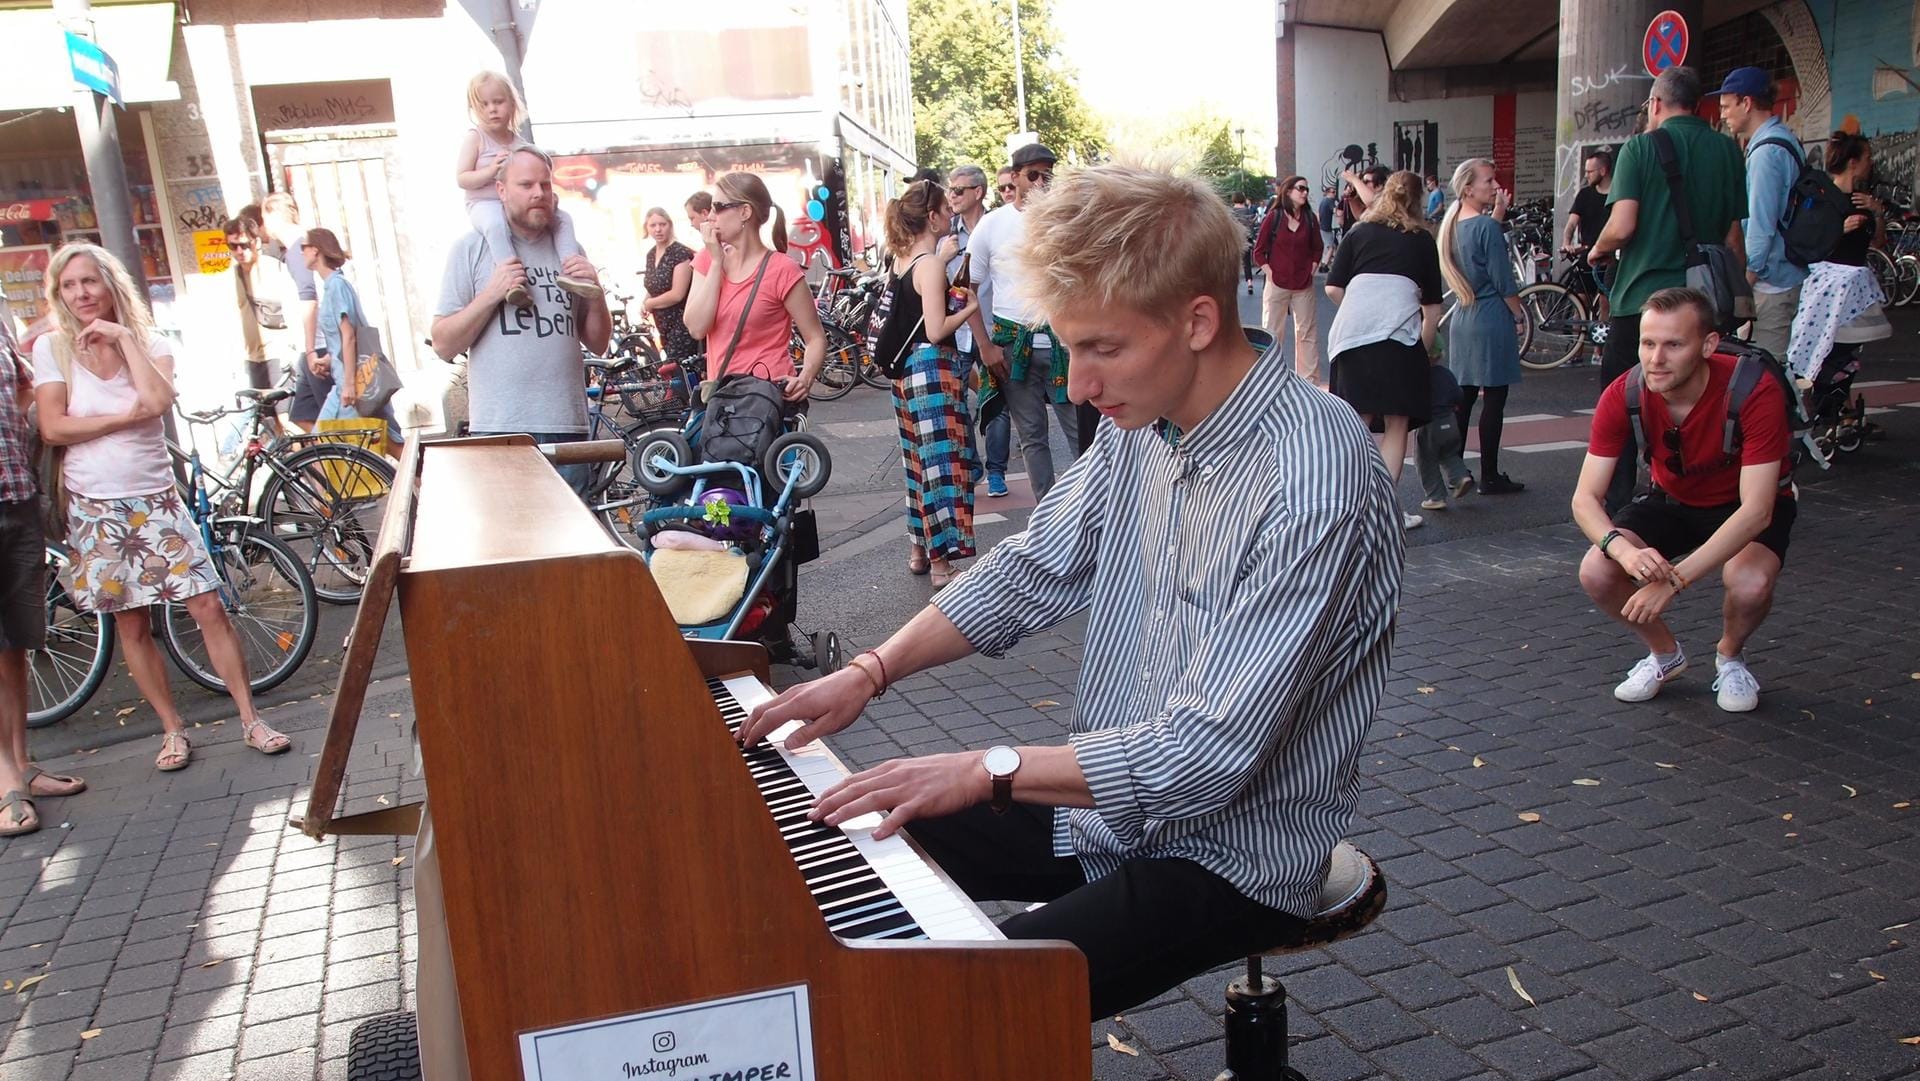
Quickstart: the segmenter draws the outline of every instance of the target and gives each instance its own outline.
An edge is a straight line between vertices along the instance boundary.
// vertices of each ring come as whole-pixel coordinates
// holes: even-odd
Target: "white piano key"
[[[988,940],[1005,938],[991,920],[936,866],[899,835],[877,842],[870,833],[883,819],[878,813],[861,816],[840,826],[840,830],[930,939]],[[807,789],[817,796],[850,774],[848,770],[822,741],[796,751],[788,751],[783,742],[800,724],[796,720],[774,731],[769,741]],[[720,681],[746,711],[771,698],[773,693],[752,676],[738,676]]]

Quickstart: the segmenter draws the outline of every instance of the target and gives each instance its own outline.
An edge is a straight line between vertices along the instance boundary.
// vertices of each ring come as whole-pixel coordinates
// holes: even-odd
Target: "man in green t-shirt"
[[[1686,253],[1665,172],[1649,133],[1629,139],[1618,157],[1608,201],[1612,213],[1588,256],[1593,265],[1604,268],[1610,281],[1611,316],[1602,361],[1602,382],[1607,385],[1638,362],[1641,309],[1647,298],[1661,289],[1685,286]],[[1683,189],[1687,195],[1697,242],[1724,241],[1733,252],[1744,251],[1740,223],[1747,215],[1745,164],[1738,145],[1693,114],[1703,93],[1699,75],[1688,67],[1673,67],[1656,77],[1647,103],[1648,131],[1665,130],[1673,141]],[[1605,503],[1610,514],[1632,499],[1639,454],[1630,441],[1619,457]]]

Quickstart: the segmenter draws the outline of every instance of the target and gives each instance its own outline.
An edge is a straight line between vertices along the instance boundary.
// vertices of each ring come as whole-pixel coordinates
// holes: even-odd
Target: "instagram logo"
[[[662,1054],[674,1051],[677,1044],[675,1034],[671,1031],[654,1033],[652,1041],[654,1052]]]

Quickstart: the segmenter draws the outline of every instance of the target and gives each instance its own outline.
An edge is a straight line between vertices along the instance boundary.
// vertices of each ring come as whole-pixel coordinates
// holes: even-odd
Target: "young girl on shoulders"
[[[519,145],[527,145],[518,132],[526,117],[526,105],[515,87],[501,74],[485,70],[468,81],[468,110],[475,124],[463,140],[457,165],[457,182],[466,194],[468,216],[474,228],[484,236],[495,264],[518,259],[497,186],[510,153]],[[574,234],[570,215],[556,207],[553,212],[552,231],[555,249],[561,259],[584,254]],[[563,289],[591,300],[601,296],[601,287],[592,281],[561,275],[556,282]],[[506,299],[517,307],[530,307],[533,299],[523,286],[515,286]]]

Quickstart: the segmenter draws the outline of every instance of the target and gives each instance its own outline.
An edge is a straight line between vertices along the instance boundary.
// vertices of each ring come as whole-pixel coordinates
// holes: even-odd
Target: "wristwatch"
[[[1013,776],[1021,765],[1020,755],[1013,747],[1000,745],[988,749],[983,756],[983,765],[992,782],[992,795],[990,807],[997,814],[1004,814],[1012,805]]]

